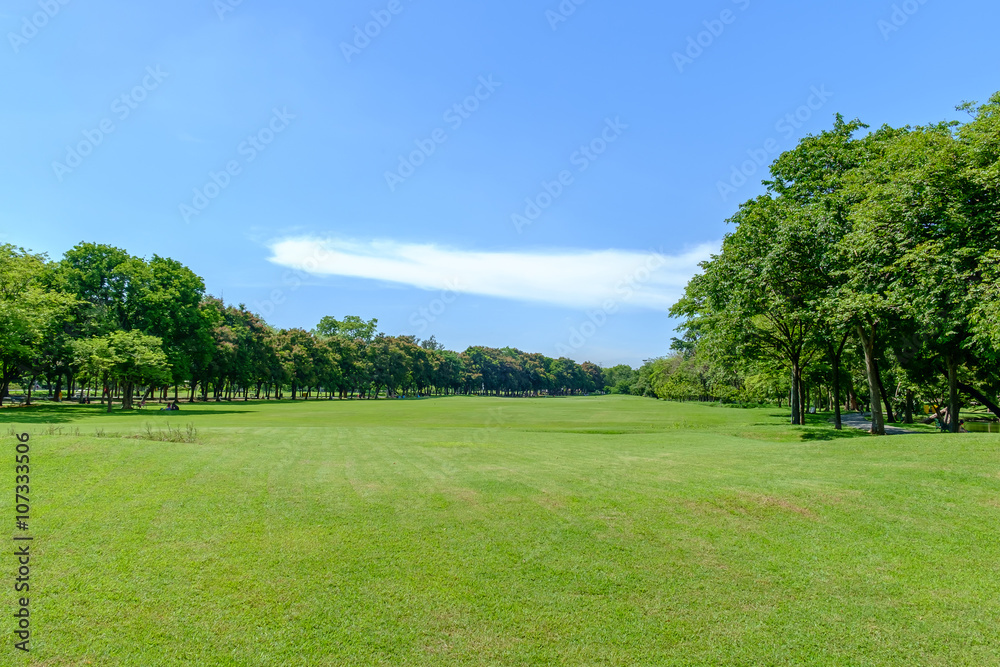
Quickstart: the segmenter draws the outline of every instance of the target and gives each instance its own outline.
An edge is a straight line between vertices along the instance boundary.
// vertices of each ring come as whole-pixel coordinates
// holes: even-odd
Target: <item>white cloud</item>
[[[271,262],[318,276],[342,276],[398,283],[432,291],[450,290],[455,292],[570,307],[601,307],[609,303],[664,311],[680,298],[687,283],[698,270],[698,264],[719,248],[719,244],[705,244],[671,255],[662,250],[637,251],[611,250],[600,251],[580,250],[525,252],[476,252],[444,247],[432,244],[410,244],[387,241],[361,242],[301,235],[270,242]]]

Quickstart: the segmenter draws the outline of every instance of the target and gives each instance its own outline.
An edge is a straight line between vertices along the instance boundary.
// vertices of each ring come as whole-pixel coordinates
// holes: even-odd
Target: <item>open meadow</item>
[[[807,426],[791,427],[783,410],[725,408],[610,396],[535,400],[472,398],[384,401],[182,404],[182,412],[103,413],[101,406],[62,405],[0,410],[4,451],[13,452],[14,432],[32,434],[32,654],[4,664],[65,665],[753,665],[987,665],[1000,663],[1000,434],[871,436],[857,431],[838,433],[819,415]],[[151,439],[170,425],[180,442]]]

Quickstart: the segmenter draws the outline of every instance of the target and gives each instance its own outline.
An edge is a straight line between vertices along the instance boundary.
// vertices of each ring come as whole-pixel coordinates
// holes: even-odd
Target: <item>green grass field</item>
[[[809,427],[787,427],[783,411],[726,409],[611,396],[594,398],[521,400],[466,398],[404,401],[197,405],[176,413],[103,414],[99,405],[0,410],[6,464],[0,496],[13,497],[13,431],[32,433],[32,653],[26,658],[13,649],[13,556],[0,563],[4,599],[0,663],[15,665],[734,665],[1000,665],[1000,435],[912,435],[876,439],[859,432],[835,433],[820,415]],[[197,443],[114,437],[144,433],[150,429],[196,427]]]

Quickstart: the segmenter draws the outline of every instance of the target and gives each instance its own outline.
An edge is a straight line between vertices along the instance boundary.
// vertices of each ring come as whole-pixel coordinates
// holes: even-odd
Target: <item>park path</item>
[[[846,427],[853,428],[870,432],[872,427],[871,419],[866,419],[861,413],[844,413],[842,416],[842,424]],[[885,431],[887,435],[919,434],[919,432],[885,424]]]

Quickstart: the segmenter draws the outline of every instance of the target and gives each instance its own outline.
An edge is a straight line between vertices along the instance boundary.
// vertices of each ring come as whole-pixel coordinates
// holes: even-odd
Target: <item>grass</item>
[[[776,409],[739,410],[611,396],[595,398],[524,400],[450,398],[418,401],[188,405],[179,413],[104,414],[98,406],[48,406],[0,411],[0,426],[32,432],[32,592],[33,652],[28,660],[0,647],[0,664],[71,665],[796,665],[1000,665],[1000,435],[913,435],[874,439],[859,431],[834,432],[821,415],[796,428]],[[195,430],[190,443],[143,438],[149,432]]]

